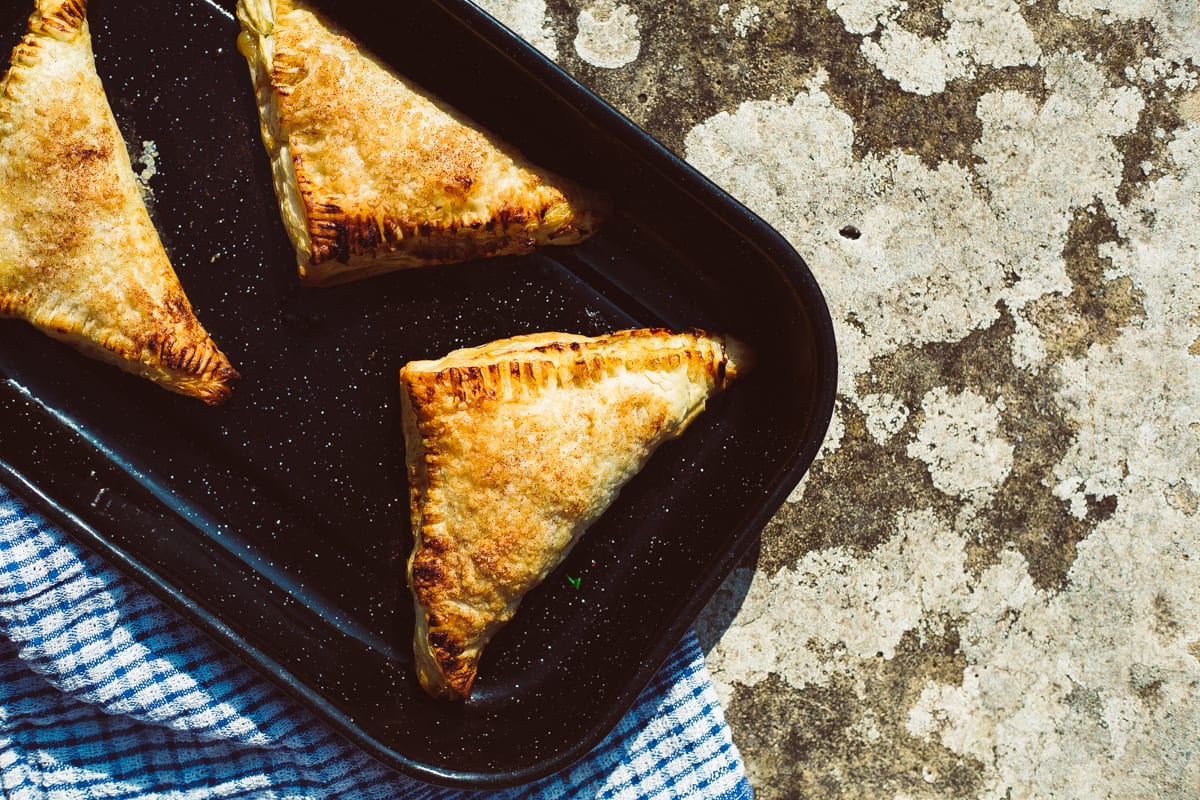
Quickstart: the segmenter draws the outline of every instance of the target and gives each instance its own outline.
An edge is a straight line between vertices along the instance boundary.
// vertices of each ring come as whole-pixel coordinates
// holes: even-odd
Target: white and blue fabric
[[[179,615],[35,513],[0,484],[0,793],[8,800],[90,800],[94,798],[170,798],[179,800],[320,798],[326,800],[493,798],[701,798],[716,800],[748,800],[752,795],[693,633],[688,636],[611,735],[579,764],[536,783],[494,793],[469,793],[424,785],[381,766],[216,644]]]

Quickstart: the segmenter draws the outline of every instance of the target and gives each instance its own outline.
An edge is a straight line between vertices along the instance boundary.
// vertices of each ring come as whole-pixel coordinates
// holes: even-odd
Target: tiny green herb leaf
[[[573,588],[577,590],[581,587],[582,577],[574,578],[570,576],[567,576],[567,581]]]

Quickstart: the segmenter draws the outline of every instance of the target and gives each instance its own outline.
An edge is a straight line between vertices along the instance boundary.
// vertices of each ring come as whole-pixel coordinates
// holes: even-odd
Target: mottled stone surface
[[[483,5],[776,226],[803,254],[826,291],[838,333],[842,363],[836,415],[819,461],[765,531],[760,551],[737,571],[700,621],[713,672],[760,798],[1197,798],[1200,794],[1200,75],[1200,5],[1194,0],[776,0],[658,3],[641,0],[478,0]]]

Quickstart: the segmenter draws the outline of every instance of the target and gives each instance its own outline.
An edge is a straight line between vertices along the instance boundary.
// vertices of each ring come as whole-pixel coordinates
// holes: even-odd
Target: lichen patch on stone
[[[924,418],[913,440],[908,444],[908,454],[928,464],[935,485],[939,490],[967,499],[991,495],[1011,472],[1013,460],[1013,447],[999,435],[1000,407],[970,390],[957,394],[948,393],[944,387],[936,387],[924,396],[920,407]]]
[[[851,549],[834,547],[810,552],[793,567],[784,568],[771,577],[756,571],[739,615],[739,626],[727,632],[710,657],[712,668],[721,672],[724,679],[752,686],[775,672],[794,686],[827,685],[833,676],[846,673],[858,659],[891,658],[905,632],[922,629],[928,611],[949,605],[947,598],[967,593],[963,542],[930,511],[904,514],[897,522],[898,533],[862,560]],[[804,616],[797,618],[777,613],[786,607],[807,609]],[[838,656],[828,657],[826,648],[836,645]]]
[[[574,41],[575,50],[583,60],[595,66],[610,69],[622,67],[636,60],[640,51],[640,37],[638,27],[638,18],[627,5],[603,1],[584,8],[578,15],[578,33]]]
[[[924,24],[913,30],[908,16],[901,12],[909,4],[896,0],[891,8],[876,15],[882,26],[878,37],[864,39],[861,46],[864,56],[888,78],[897,82],[904,91],[925,95],[943,92],[949,82],[974,75],[976,65],[998,68],[1036,64],[1040,51],[1014,0],[949,0],[935,16],[931,8],[917,19],[939,19],[945,26]],[[861,31],[865,26],[857,15],[848,22],[847,30],[851,32]],[[847,11],[858,11],[852,5]]]
[[[853,123],[816,83],[788,103],[758,100],[744,104],[733,114],[720,114],[690,133],[686,142],[688,159],[749,203],[806,253],[835,311],[843,384],[866,370],[869,353],[890,350],[889,343],[953,340],[996,318],[995,303],[1007,289],[996,216],[976,189],[968,172],[951,164],[932,171],[911,155],[894,153],[857,160],[853,154]],[[850,241],[838,233],[848,222],[861,231],[861,237]],[[861,204],[861,197],[876,198],[870,206]],[[845,315],[852,309],[856,317],[852,325]]]
[[[876,442],[882,445],[902,429],[911,412],[903,402],[889,393],[869,394],[860,398],[860,406],[866,416],[865,424],[868,431]]]
[[[796,687],[773,675],[754,687],[738,686],[729,703],[729,719],[738,730],[746,732],[741,746],[761,755],[748,764],[748,773],[759,797],[859,800],[866,798],[927,800],[976,798],[983,787],[983,764],[953,752],[936,740],[912,735],[906,729],[905,711],[921,695],[924,675],[952,682],[964,669],[956,631],[949,625],[921,635],[904,635],[891,658],[877,656],[862,660],[854,677],[838,677],[825,686]]]
[[[477,5],[492,15],[550,58],[556,58],[558,54],[557,42],[553,32],[548,26],[547,7],[545,0],[471,0]]]
[[[848,32],[859,35],[866,35],[874,33],[881,23],[894,20],[899,12],[899,4],[893,0],[827,0],[827,7],[840,17]]]
[[[1141,293],[1127,276],[1106,280],[1104,275],[1111,269],[1112,261],[1101,253],[1108,246],[1121,241],[1115,225],[1102,206],[1075,210],[1068,232],[1063,258],[1073,288],[1069,294],[1048,293],[1026,307],[1024,314],[1041,332],[1045,347],[1056,361],[1066,357],[1082,357],[1093,344],[1111,344],[1129,322],[1142,316]]]
[[[1162,43],[1163,49],[1172,59],[1200,64],[1200,6],[1186,0],[1097,0],[1059,0],[1058,7],[1064,13],[1085,19],[1099,17],[1105,23],[1116,21],[1144,21],[1149,23],[1154,32],[1156,40]]]

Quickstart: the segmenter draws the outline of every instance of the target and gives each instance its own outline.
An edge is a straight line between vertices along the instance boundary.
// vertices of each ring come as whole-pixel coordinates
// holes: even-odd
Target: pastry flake
[[[743,358],[733,343],[698,332],[682,333],[645,329],[592,338],[556,332],[521,336],[451,353],[440,360],[409,362],[400,374],[414,547],[408,563],[408,579],[416,610],[414,649],[419,680],[429,694],[454,699],[468,698],[483,648],[514,613],[522,597],[561,563],[584,531],[607,509],[623,485],[642,468],[658,445],[681,434],[714,394],[734,377]]]
[[[0,316],[23,318],[47,334],[95,357],[147,378],[172,391],[218,404],[228,398],[236,372],[199,323],[166,255],[139,192],[127,152],[95,68],[84,0],[38,0],[25,36],[13,52],[11,63],[0,84]]]
[[[397,269],[504,255],[525,254],[542,245],[576,243],[590,234],[598,219],[598,203],[564,179],[535,168],[455,112],[399,76],[303,0],[240,0],[237,13],[243,29],[237,45],[249,64],[259,107],[263,140],[270,157],[283,220],[296,251],[301,281],[312,285],[341,283]]]

